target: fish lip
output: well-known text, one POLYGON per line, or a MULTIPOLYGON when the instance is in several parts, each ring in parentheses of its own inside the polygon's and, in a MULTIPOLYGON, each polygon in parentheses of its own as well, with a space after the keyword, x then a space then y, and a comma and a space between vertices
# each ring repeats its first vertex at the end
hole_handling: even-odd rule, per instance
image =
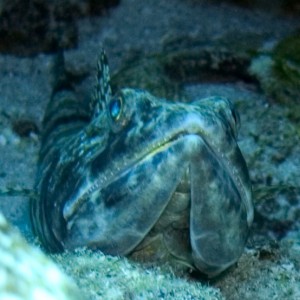
POLYGON ((247 199, 247 203, 243 203, 247 208, 247 218, 249 226, 252 224, 253 216, 253 209, 249 200, 249 196, 245 188, 244 188, 240 178, 235 174, 234 170, 231 170, 226 162, 226 157, 215 151, 215 149, 208 142, 205 136, 201 130, 192 132, 186 130, 182 130, 178 132, 163 140, 163 142, 155 143, 147 149, 148 150, 132 161, 118 168, 116 172, 111 172, 108 174, 102 173, 100 177, 95 178, 91 184, 86 186, 80 193, 80 194, 67 201, 63 209, 63 215, 66 220, 72 219, 72 217, 76 212, 76 208, 80 208, 89 198, 91 194, 105 186, 111 183, 114 179, 119 177, 123 174, 129 171, 136 165, 140 164, 148 158, 162 151, 167 148, 172 144, 183 138, 190 136, 194 136, 201 139, 204 143, 216 157, 222 157, 222 164, 226 171, 235 183, 243 199, 247 199))
POLYGON ((93 193, 101 188, 101 186, 105 186, 112 182, 114 178, 118 178, 123 174, 129 171, 134 166, 143 162, 146 158, 162 151, 162 149, 166 148, 170 145, 177 142, 181 138, 194 135, 202 139, 201 135, 199 134, 183 131, 181 131, 174 135, 168 139, 164 139, 164 142, 155 144, 151 149, 144 153, 139 157, 132 162, 119 168, 116 173, 111 173, 107 175, 101 173, 101 178, 96 178, 92 183, 92 184, 87 186, 80 192, 64 203, 63 214, 65 220, 69 222, 76 213, 76 210, 80 208, 89 198, 93 193), (156 150, 161 149, 160 151, 156 150))
MULTIPOLYGON (((182 138, 184 138, 191 135, 195 135, 203 139, 201 135, 199 134, 194 133, 186 132, 183 131, 176 134, 169 138, 164 140, 163 142, 157 143, 152 146, 150 146, 148 151, 146 151, 143 153, 138 157, 131 162, 127 164, 125 164, 119 168, 118 172, 114 173, 111 174, 111 177, 116 178, 114 177, 119 177, 120 175, 125 173, 129 170, 134 166, 142 162, 148 157, 152 156, 162 151, 167 148, 174 143, 175 143, 182 138)), ((106 184, 111 182, 108 178, 105 182, 106 184)))

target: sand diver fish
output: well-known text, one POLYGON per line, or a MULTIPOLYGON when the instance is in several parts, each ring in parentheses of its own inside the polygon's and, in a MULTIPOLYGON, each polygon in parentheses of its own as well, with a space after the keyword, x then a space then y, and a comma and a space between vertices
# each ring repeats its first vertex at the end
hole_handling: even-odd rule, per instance
POLYGON ((97 65, 97 82, 94 95, 89 102, 79 99, 68 81, 59 76, 44 118, 36 186, 39 196, 31 201, 31 220, 35 233, 48 251, 59 251, 83 246, 100 250, 107 254, 160 259, 170 257, 212 277, 218 274, 236 262, 243 252, 253 218, 253 207, 251 197, 251 187, 247 167, 236 140, 239 118, 231 102, 224 97, 211 97, 187 103, 176 102, 158 98, 143 90, 128 88, 122 89, 113 95, 111 91, 109 69, 106 56, 102 50, 97 65))

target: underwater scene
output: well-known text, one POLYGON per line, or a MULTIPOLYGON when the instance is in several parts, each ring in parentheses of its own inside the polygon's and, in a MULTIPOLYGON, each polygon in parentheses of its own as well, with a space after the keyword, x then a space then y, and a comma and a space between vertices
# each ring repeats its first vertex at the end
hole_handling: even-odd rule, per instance
POLYGON ((1 0, 0 8, 0 299, 215 299, 300 299, 300 6, 297 0, 256 1, 240 0, 175 0, 167 1, 111 0, 93 1, 1 0))

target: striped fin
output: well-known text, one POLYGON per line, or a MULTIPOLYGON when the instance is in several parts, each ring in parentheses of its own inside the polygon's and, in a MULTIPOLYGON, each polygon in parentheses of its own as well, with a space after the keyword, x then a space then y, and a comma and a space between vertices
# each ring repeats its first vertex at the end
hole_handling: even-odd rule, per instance
POLYGON ((54 66, 54 71, 55 81, 52 96, 46 110, 43 122, 43 132, 41 144, 42 146, 40 156, 41 159, 53 146, 61 145, 65 139, 69 137, 74 133, 81 129, 89 122, 91 117, 90 114, 88 104, 84 99, 78 99, 73 88, 72 79, 66 72, 63 54, 61 52, 56 58, 54 66))
POLYGON ((110 99, 112 92, 111 93, 110 78, 110 73, 108 64, 107 57, 104 50, 102 49, 99 56, 97 64, 97 70, 96 83, 95 92, 92 99, 90 108, 93 116, 95 117, 98 116, 101 111, 105 110, 105 106, 109 99, 110 99))

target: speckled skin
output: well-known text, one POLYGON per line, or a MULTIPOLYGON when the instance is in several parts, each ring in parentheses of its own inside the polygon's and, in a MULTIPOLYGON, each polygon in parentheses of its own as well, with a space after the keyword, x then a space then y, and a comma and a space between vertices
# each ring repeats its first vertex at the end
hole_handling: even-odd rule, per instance
POLYGON ((238 260, 243 250, 253 218, 250 182, 246 165, 236 141, 238 117, 230 101, 220 97, 201 99, 188 104, 158 99, 145 91, 124 88, 113 97, 110 89, 109 74, 106 58, 103 51, 99 59, 96 92, 89 104, 80 101, 64 80, 56 85, 44 119, 44 128, 37 181, 39 198, 31 200, 31 217, 34 230, 46 248, 56 251, 84 246, 99 249, 108 254, 118 255, 149 256, 149 251, 159 253, 163 246, 166 252, 177 259, 211 276, 218 274, 238 260), (160 241, 156 247, 155 239, 160 241))

